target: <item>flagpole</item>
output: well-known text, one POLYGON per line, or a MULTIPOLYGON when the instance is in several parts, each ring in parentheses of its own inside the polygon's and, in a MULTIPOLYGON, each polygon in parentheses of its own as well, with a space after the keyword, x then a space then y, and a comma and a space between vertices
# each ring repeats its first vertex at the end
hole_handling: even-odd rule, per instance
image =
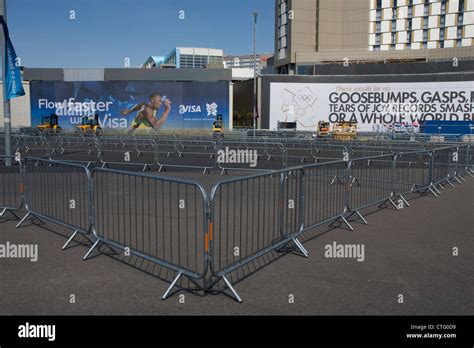
MULTIPOLYGON (((11 166, 11 160, 10 156, 12 155, 11 144, 11 115, 10 100, 6 99, 5 88, 5 50, 5 37, 3 33, 0 37, 1 48, 2 64, 3 98, 4 121, 5 143, 5 156, 8 156, 5 160, 5 166, 11 166)), ((6 0, 0 0, 0 13, 4 18, 5 22, 7 22, 6 13, 6 0)))

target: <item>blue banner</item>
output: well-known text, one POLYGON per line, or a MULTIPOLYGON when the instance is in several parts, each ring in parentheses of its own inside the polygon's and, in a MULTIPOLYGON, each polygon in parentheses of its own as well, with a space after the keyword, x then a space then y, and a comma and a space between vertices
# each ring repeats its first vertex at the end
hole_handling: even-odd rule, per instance
POLYGON ((84 117, 90 117, 98 114, 100 127, 134 131, 143 130, 156 131, 170 129, 201 129, 210 130, 218 114, 223 116, 224 128, 229 128, 229 85, 228 81, 210 82, 133 81, 96 81, 74 82, 30 81, 31 125, 35 126, 41 124, 42 117, 54 114, 58 115, 59 126, 66 130, 76 129, 81 123, 84 117))
POLYGON ((5 97, 6 99, 10 99, 25 95, 25 92, 23 88, 21 76, 21 72, 19 68, 16 63, 17 57, 13 46, 11 41, 9 37, 9 33, 7 25, 4 20, 3 16, 0 16, 0 22, 3 28, 5 43, 4 63, 5 65, 4 73, 5 73, 4 79, 5 97))

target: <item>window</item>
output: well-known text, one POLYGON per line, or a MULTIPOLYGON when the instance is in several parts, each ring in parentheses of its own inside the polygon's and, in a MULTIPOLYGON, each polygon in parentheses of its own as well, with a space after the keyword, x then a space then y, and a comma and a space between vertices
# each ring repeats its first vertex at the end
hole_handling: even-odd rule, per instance
POLYGON ((445 39, 445 28, 440 28, 440 41, 444 41, 445 39))
POLYGON ((373 50, 376 51, 380 51, 380 45, 375 45, 374 47, 373 45, 373 50))
POLYGON ((377 0, 377 5, 376 3, 377 9, 380 9, 382 6, 382 0, 377 0))
POLYGON ((422 38, 423 42, 429 41, 428 40, 428 30, 423 30, 423 40, 422 38))
POLYGON ((441 13, 444 14, 446 13, 446 3, 444 0, 441 4, 441 13))
POLYGON ((376 13, 376 21, 380 21, 382 16, 381 15, 381 10, 377 10, 376 13))
POLYGON ((462 47, 462 40, 461 39, 457 39, 457 47, 462 47))
POLYGON ((391 31, 394 32, 396 31, 396 21, 394 20, 392 20, 391 27, 391 31))
POLYGON ((376 22, 376 32, 379 33, 381 32, 381 22, 376 22))
POLYGON ((396 34, 395 32, 391 34, 391 43, 394 44, 395 44, 397 40, 396 38, 396 34))
POLYGON ((375 45, 380 45, 381 36, 380 34, 376 34, 375 39, 375 45))
POLYGON ((410 21, 413 15, 413 8, 410 4, 410 6, 408 6, 408 18, 410 18, 410 21))
POLYGON ((457 37, 458 39, 462 38, 462 26, 458 26, 457 31, 457 37))
POLYGON ((443 14, 440 18, 440 27, 444 27, 446 22, 446 16, 444 15, 443 14))
POLYGON ((423 29, 428 29, 428 17, 425 17, 423 20, 423 29))

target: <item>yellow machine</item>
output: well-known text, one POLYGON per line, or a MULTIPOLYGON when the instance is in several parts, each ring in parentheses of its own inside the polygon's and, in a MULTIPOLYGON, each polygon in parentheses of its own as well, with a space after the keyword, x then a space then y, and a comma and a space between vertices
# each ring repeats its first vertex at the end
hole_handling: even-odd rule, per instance
POLYGON ((222 114, 218 114, 220 115, 217 115, 216 121, 213 122, 212 130, 214 134, 220 134, 223 132, 224 124, 223 126, 222 114))
POLYGON ((96 112, 93 119, 92 119, 88 117, 83 117, 81 126, 78 126, 78 130, 84 134, 84 135, 89 134, 94 134, 98 136, 102 135, 102 128, 100 127, 99 120, 99 116, 96 112))
POLYGON ((326 121, 319 121, 317 127, 317 136, 320 137, 328 137, 330 134, 330 123, 326 121))
POLYGON ((348 140, 354 139, 357 135, 357 123, 355 122, 339 122, 334 124, 333 129, 333 136, 335 139, 348 140))
POLYGON ((42 121, 40 125, 36 126, 36 129, 41 132, 46 133, 58 134, 61 130, 61 128, 58 124, 58 115, 54 114, 49 115, 51 116, 46 116, 42 117, 42 121))

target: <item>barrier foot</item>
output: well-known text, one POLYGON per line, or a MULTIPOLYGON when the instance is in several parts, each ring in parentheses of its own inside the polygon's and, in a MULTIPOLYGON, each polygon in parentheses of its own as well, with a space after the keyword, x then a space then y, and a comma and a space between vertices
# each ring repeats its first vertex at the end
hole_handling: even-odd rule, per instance
POLYGON ((63 246, 62 249, 62 250, 66 250, 66 249, 69 244, 74 238, 78 233, 80 231, 76 230, 74 232, 63 246))
POLYGON ((99 245, 100 241, 101 240, 96 240, 95 242, 85 255, 84 254, 83 260, 87 260, 87 259, 95 248, 99 245))
POLYGON ((225 276, 224 274, 222 277, 227 286, 230 290, 237 301, 238 303, 242 303, 242 300, 234 288, 225 276))
POLYGON ((462 183, 459 179, 457 175, 455 175, 453 176, 456 181, 460 184, 462 184, 462 183))
POLYGON ((3 216, 7 211, 12 215, 18 220, 19 220, 18 214, 17 216, 12 210, 6 208, 5 207, 1 213, 0 212, 0 217, 4 217, 3 216))
POLYGON ((339 219, 343 221, 344 224, 348 226, 348 228, 352 231, 354 231, 354 229, 344 216, 340 215, 342 216, 340 216, 335 220, 331 223, 330 222, 329 226, 332 226, 335 222, 339 220, 339 219))
POLYGON ((21 220, 16 226, 16 228, 18 228, 30 217, 31 213, 29 210, 28 212, 21 220))
POLYGON ((407 207, 410 207, 410 205, 403 195, 400 194, 399 197, 404 203, 407 207))
POLYGON ((390 198, 389 197, 388 202, 389 202, 397 209, 395 210, 399 210, 398 206, 396 205, 394 201, 390 198))
POLYGON ((169 294, 176 284, 179 279, 182 275, 183 273, 181 272, 180 271, 174 279, 170 286, 163 295, 162 298, 162 300, 165 300, 169 295, 169 294))
POLYGON ((457 175, 459 179, 460 179, 464 182, 466 182, 466 179, 460 174, 457 175))
POLYGON ((358 210, 354 210, 356 211, 353 211, 349 214, 347 218, 350 218, 353 214, 357 214, 360 219, 362 220, 365 225, 368 225, 368 223, 362 215, 358 210))
POLYGON ((446 180, 450 186, 454 187, 454 184, 448 179, 446 179, 446 180))
POLYGON ((304 248, 302 244, 297 238, 293 238, 293 241, 296 246, 306 258, 308 257, 308 251, 304 248))
POLYGON ((204 168, 203 173, 203 175, 209 174, 209 170, 206 166, 206 168, 204 168))
POLYGON ((429 188, 428 188, 431 193, 437 198, 439 197, 434 191, 431 185, 429 188))
POLYGON ((473 172, 471 169, 467 169, 467 171, 466 171, 469 176, 474 177, 473 172))
POLYGON ((384 202, 379 205, 379 208, 381 208, 385 206, 386 206, 387 202, 393 205, 396 210, 398 211, 399 209, 397 205, 395 203, 391 198, 388 198, 388 199, 384 201, 384 202))
POLYGON ((436 186, 433 186, 433 189, 439 194, 437 195, 441 195, 441 192, 438 190, 436 186))

